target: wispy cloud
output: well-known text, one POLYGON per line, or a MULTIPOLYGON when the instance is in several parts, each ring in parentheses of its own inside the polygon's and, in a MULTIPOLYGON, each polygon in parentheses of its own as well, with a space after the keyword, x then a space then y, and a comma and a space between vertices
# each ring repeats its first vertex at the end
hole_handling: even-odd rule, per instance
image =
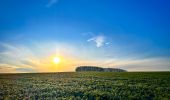
POLYGON ((24 46, 13 45, 5 43, 0 43, 0 45, 4 50, 0 52, 0 65, 1 69, 0 72, 3 72, 1 73, 5 72, 9 73, 14 72, 34 72, 30 70, 34 70, 37 69, 33 66, 24 64, 23 62, 22 64, 22 61, 27 59, 29 59, 27 58, 32 59, 34 56, 31 51, 31 50, 24 46), (22 70, 24 69, 25 71, 22 70))
POLYGON ((104 43, 107 45, 108 45, 111 43, 109 42, 104 43))
POLYGON ((13 65, 9 64, 4 64, 0 63, 0 73, 24 73, 31 72, 35 72, 35 70, 31 68, 23 67, 13 65))
POLYGON ((58 2, 60 0, 49 0, 48 5, 47 3, 46 7, 50 7, 58 2))
MULTIPOLYGON (((105 43, 105 41, 106 37, 102 35, 97 35, 99 36, 95 36, 87 40, 87 42, 91 42, 92 41, 96 43, 96 47, 102 47, 105 43)), ((106 44, 108 44, 107 42, 106 44)))
POLYGON ((5 64, 0 64, 0 73, 16 73, 17 72, 16 69, 9 65, 5 64))
MULTIPOLYGON (((112 67, 118 67, 129 70, 130 71, 143 71, 170 70, 170 58, 137 58, 130 55, 128 55, 128 58, 125 57, 111 55, 111 54, 115 54, 119 53, 117 52, 104 51, 101 49, 94 49, 94 47, 90 48, 91 47, 87 48, 85 45, 80 46, 72 44, 61 43, 51 42, 45 42, 37 43, 37 42, 30 45, 21 45, 4 43, 0 43, 0 73, 25 72, 52 72, 57 71, 55 72, 66 71, 74 71, 75 67, 81 65, 107 66, 112 67), (62 59, 60 64, 59 65, 55 65, 52 61, 53 57, 56 57, 54 56, 58 56, 62 59), (112 56, 106 56, 106 54, 112 56)), ((88 41, 90 42, 94 42, 98 48, 104 45, 110 44, 110 43, 106 41, 105 37, 101 35, 90 38, 88 41)), ((109 49, 113 51, 115 49, 109 49)))
POLYGON ((32 46, 25 45, 21 45, 4 43, 0 43, 0 66, 0 73, 7 73, 26 72, 52 72, 57 71, 55 72, 66 71, 73 71, 75 68, 77 64, 76 62, 77 57, 76 55, 78 50, 74 47, 66 44, 64 43, 49 42, 47 43, 34 43, 30 45, 32 46), (62 61, 59 65, 55 65, 52 61, 53 57, 57 56, 61 56, 62 61), (47 49, 48 47, 48 51, 47 49))
POLYGON ((170 70, 169 65, 170 67, 170 61, 169 63, 170 58, 162 58, 159 57, 155 58, 150 58, 134 59, 129 59, 131 58, 127 59, 109 59, 103 62, 103 65, 106 65, 114 67, 118 67, 129 70, 130 71, 163 71, 170 70))

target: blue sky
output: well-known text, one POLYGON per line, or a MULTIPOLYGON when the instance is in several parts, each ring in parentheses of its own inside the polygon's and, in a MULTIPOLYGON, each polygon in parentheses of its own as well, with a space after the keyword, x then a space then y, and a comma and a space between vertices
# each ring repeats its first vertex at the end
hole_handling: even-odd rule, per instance
POLYGON ((123 68, 132 71, 149 71, 170 70, 170 38, 170 1, 168 0, 26 0, 1 0, 0 5, 0 72, 32 72, 55 71, 74 71, 74 68, 79 65, 93 65, 113 67, 123 68), (60 56, 63 62, 59 65, 51 65, 50 58, 52 56, 60 56))

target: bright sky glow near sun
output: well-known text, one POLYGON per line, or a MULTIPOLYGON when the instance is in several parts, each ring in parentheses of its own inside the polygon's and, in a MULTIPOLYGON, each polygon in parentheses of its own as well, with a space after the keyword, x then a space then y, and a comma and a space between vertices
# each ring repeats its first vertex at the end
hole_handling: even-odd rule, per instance
POLYGON ((121 68, 131 71, 170 71, 170 0, 1 0, 0 3, 0 73, 41 72, 53 72, 74 71, 77 66, 84 65, 90 65, 121 68))

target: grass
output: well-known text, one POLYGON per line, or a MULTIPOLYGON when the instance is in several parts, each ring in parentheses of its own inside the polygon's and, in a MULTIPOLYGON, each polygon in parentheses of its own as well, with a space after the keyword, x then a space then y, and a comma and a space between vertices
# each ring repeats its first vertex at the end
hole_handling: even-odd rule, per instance
POLYGON ((17 100, 30 99, 36 100, 38 99, 42 100, 43 99, 50 99, 48 100, 55 99, 64 99, 69 100, 67 99, 73 100, 77 99, 77 100, 81 99, 98 100, 102 99, 107 100, 129 100, 127 99, 134 100, 169 100, 170 98, 170 72, 124 72, 120 73, 106 72, 64 72, 62 73, 40 73, 18 74, 0 74, 0 100, 6 99, 7 100, 12 100, 19 99, 17 100))

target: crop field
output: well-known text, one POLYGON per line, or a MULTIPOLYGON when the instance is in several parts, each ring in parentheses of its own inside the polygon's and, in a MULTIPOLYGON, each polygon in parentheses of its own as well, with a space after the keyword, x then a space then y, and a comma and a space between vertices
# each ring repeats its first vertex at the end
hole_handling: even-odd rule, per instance
POLYGON ((62 73, 42 73, 20 74, 0 74, 0 100, 36 100, 52 100, 59 99, 64 100, 62 99, 69 100, 81 100, 79 99, 88 100, 170 100, 170 72, 124 72, 120 73, 106 72, 64 72, 62 73))

